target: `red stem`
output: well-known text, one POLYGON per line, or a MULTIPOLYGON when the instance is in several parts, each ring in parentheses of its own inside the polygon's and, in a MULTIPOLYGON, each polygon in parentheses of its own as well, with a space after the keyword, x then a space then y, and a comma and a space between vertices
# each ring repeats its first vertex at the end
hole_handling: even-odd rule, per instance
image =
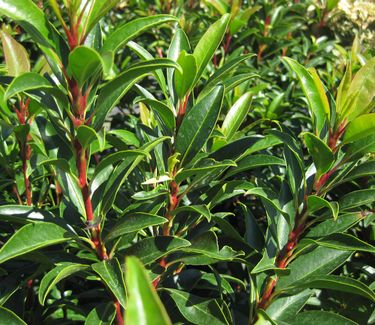
POLYGON ((114 303, 114 304, 116 311, 116 317, 117 323, 118 325, 122 325, 124 324, 124 320, 122 314, 121 307, 120 303, 116 300, 114 303))

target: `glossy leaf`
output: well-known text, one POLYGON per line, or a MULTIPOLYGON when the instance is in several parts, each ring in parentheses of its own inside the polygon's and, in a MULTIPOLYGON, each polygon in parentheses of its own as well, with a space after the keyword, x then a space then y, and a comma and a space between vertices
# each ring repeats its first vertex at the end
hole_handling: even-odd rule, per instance
POLYGON ((6 261, 25 254, 41 248, 65 242, 72 239, 73 235, 65 230, 65 229, 53 223, 44 222, 42 223, 28 224, 19 229, 2 247, 0 250, 0 264, 6 261))
POLYGON ((126 309, 126 294, 124 278, 122 269, 120 264, 116 257, 111 260, 98 262, 92 265, 92 269, 99 275, 105 284, 113 294, 118 300, 121 305, 126 309))
POLYGON ((112 32, 107 38, 103 46, 102 51, 110 51, 117 52, 118 48, 126 43, 146 30, 158 25, 169 22, 177 21, 177 18, 171 15, 155 15, 152 16, 135 19, 119 27, 112 32))
POLYGON ((123 253, 128 256, 132 255, 136 256, 140 259, 142 263, 146 265, 153 262, 167 254, 176 250, 178 250, 184 247, 190 246, 190 242, 184 239, 176 237, 168 236, 157 236, 155 237, 149 237, 140 241, 125 249, 123 253))
POLYGON ((321 246, 342 250, 353 251, 363 251, 373 253, 375 253, 375 247, 349 234, 335 233, 336 234, 331 234, 327 236, 314 241, 316 243, 321 246))
POLYGON ((204 145, 212 132, 218 118, 223 100, 223 93, 224 89, 223 86, 217 86, 205 97, 187 112, 178 131, 176 139, 176 150, 182 155, 181 164, 185 165, 192 160, 204 145))
POLYGON ((176 304, 178 309, 185 318, 190 322, 197 325, 204 324, 214 324, 216 325, 229 324, 229 323, 218 301, 214 299, 205 299, 183 291, 179 291, 174 289, 165 289, 169 294, 176 304))
POLYGON ((291 324, 294 325, 309 325, 313 323, 318 323, 322 325, 332 325, 333 323, 343 325, 356 325, 357 323, 345 317, 338 314, 333 313, 324 311, 309 311, 298 314, 291 324))
POLYGON ((5 31, 0 31, 0 35, 2 43, 3 52, 5 60, 8 75, 13 76, 18 76, 26 72, 30 72, 30 63, 27 52, 23 46, 19 43, 5 31))
POLYGON ((315 72, 312 73, 307 70, 295 60, 285 57, 284 60, 297 75, 301 84, 304 93, 308 101, 310 110, 313 117, 315 134, 319 136, 326 122, 330 115, 330 110, 327 97, 326 97, 323 86, 319 78, 315 72))
POLYGON ((172 324, 165 309, 158 296, 155 290, 151 285, 149 277, 148 277, 145 269, 138 259, 130 256, 126 258, 126 283, 129 296, 126 311, 126 316, 125 320, 126 324, 152 325, 153 324, 167 325, 172 324))
POLYGON ((321 140, 317 137, 311 133, 306 132, 304 135, 304 139, 308 150, 313 159, 317 172, 317 178, 318 178, 329 170, 334 162, 334 156, 330 148, 321 140))
POLYGON ((95 50, 85 46, 77 46, 69 55, 69 61, 68 70, 72 75, 77 82, 79 86, 82 86, 89 78, 94 77, 103 69, 103 65, 102 60, 99 54, 95 50))
POLYGON ((194 55, 188 54, 184 51, 182 51, 177 59, 177 63, 181 66, 182 72, 176 70, 174 74, 174 84, 176 92, 178 98, 183 99, 191 90, 195 77, 197 69, 197 63, 194 55))
POLYGON ((106 236, 105 241, 109 241, 114 239, 125 234, 136 232, 144 228, 157 225, 164 224, 168 219, 153 214, 138 212, 139 213, 134 213, 130 215, 126 215, 121 218, 111 229, 108 235, 106 236))
POLYGON ((1 306, 0 307, 0 319, 3 324, 12 325, 26 325, 26 323, 14 313, 10 310, 1 306))
POLYGON ((134 84, 146 75, 158 69, 165 68, 178 68, 178 65, 169 59, 157 59, 143 62, 134 65, 124 72, 106 84, 100 91, 96 104, 96 111, 93 125, 96 130, 100 129, 106 118, 109 112, 117 103, 131 88, 134 84))
POLYGON ((77 128, 77 138, 80 143, 84 149, 87 149, 93 141, 98 140, 98 136, 96 132, 92 128, 85 125, 82 125, 77 128))
POLYGON ((195 56, 197 65, 197 72, 194 84, 196 84, 201 77, 209 61, 210 61, 221 42, 227 29, 229 22, 230 18, 230 14, 225 14, 217 21, 209 27, 209 28, 201 38, 195 48, 193 54, 195 56))
POLYGON ((102 304, 98 305, 94 308, 91 311, 88 315, 86 319, 84 324, 87 325, 111 325, 115 316, 115 309, 112 302, 108 304, 102 304))
POLYGON ((66 262, 58 265, 50 271, 42 278, 39 289, 38 296, 40 304, 44 305, 46 299, 49 293, 57 283, 73 274, 86 269, 90 266, 82 264, 70 263, 66 262))
POLYGON ((343 142, 343 143, 347 143, 356 141, 357 140, 365 137, 369 135, 370 134, 375 134, 375 113, 368 113, 370 114, 365 114, 358 117, 351 122, 348 126, 344 135, 343 142))
POLYGON ((221 129, 224 135, 229 139, 233 136, 245 119, 247 114, 249 110, 252 99, 252 92, 247 92, 238 99, 228 112, 223 122, 221 129))

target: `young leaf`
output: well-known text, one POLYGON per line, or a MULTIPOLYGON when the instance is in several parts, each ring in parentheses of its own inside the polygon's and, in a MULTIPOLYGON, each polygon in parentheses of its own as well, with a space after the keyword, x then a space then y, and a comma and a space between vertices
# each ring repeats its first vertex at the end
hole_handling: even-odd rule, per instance
POLYGON ((96 263, 92 265, 92 269, 99 275, 105 284, 113 294, 118 300, 121 305, 126 309, 126 293, 124 280, 123 276, 123 272, 120 264, 116 257, 109 261, 103 261, 96 263))
POLYGON ((215 127, 222 104, 224 87, 220 85, 212 90, 209 94, 188 111, 183 120, 178 132, 176 139, 176 149, 182 156, 180 164, 185 165, 192 160, 204 145, 215 127))
POLYGON ((65 242, 71 240, 73 236, 65 229, 55 224, 47 222, 39 223, 25 225, 20 229, 4 244, 0 250, 0 264, 6 261, 38 249, 49 246, 65 242))
POLYGON ((334 162, 334 156, 331 149, 321 140, 316 136, 312 133, 306 132, 304 135, 305 142, 308 150, 313 159, 315 167, 317 171, 316 176, 317 179, 329 170, 334 162))
POLYGON ((80 143, 84 149, 87 149, 93 141, 98 140, 98 136, 94 129, 91 128, 91 127, 84 125, 82 125, 77 128, 77 138, 80 143))
POLYGON ((4 31, 0 31, 0 35, 2 43, 3 51, 4 56, 8 75, 11 76, 18 76, 23 73, 30 71, 30 63, 29 59, 28 54, 24 47, 13 38, 9 34, 4 31))
POLYGON ((68 70, 72 75, 77 82, 80 87, 86 82, 89 78, 97 76, 103 69, 103 65, 101 56, 95 50, 85 46, 77 46, 69 55, 69 61, 68 70))
POLYGON ((184 51, 182 51, 179 56, 177 63, 182 67, 182 72, 176 70, 174 76, 174 82, 176 93, 179 99, 183 99, 191 90, 195 78, 197 67, 196 59, 192 54, 188 54, 184 51))
POLYGON ((330 109, 328 104, 328 100, 325 94, 324 89, 321 82, 315 71, 313 74, 312 74, 296 61, 290 58, 284 57, 284 60, 297 75, 299 79, 304 93, 308 101, 310 110, 313 117, 315 135, 319 136, 330 114, 330 109))
POLYGON ((246 117, 249 110, 252 99, 252 92, 247 92, 238 99, 228 112, 225 118, 221 129, 223 133, 227 138, 228 140, 231 139, 234 134, 238 129, 246 117))
POLYGON ((172 324, 165 309, 153 287, 151 285, 149 277, 148 277, 145 269, 138 259, 130 256, 126 258, 126 283, 129 296, 125 317, 126 324, 153 325, 153 324, 168 325, 172 324))
POLYGON ((225 14, 217 21, 209 27, 209 28, 201 38, 198 43, 194 50, 193 55, 195 56, 197 64, 197 71, 194 83, 195 85, 201 77, 207 65, 213 56, 216 50, 219 46, 223 38, 228 26, 230 19, 230 14, 225 14))
POLYGON ((343 141, 344 145, 346 143, 353 142, 362 138, 366 137, 370 134, 375 134, 375 113, 368 113, 370 114, 365 114, 358 117, 351 122, 349 124, 346 130, 344 136, 343 141))

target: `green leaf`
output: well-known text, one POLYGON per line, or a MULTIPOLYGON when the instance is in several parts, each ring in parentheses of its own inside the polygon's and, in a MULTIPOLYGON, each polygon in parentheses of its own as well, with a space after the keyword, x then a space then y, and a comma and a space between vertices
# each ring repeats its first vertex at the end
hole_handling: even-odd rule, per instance
POLYGON ((364 205, 370 204, 374 202, 375 193, 375 189, 362 189, 364 190, 359 190, 347 193, 346 195, 342 196, 339 200, 340 209, 343 210, 352 209, 359 206, 364 205))
POLYGON ((90 8, 87 17, 85 21, 86 27, 86 33, 87 33, 92 30, 92 29, 106 13, 114 7, 120 0, 93 0, 89 7, 90 8))
POLYGON ((40 304, 44 305, 46 299, 49 293, 57 283, 73 274, 86 269, 89 267, 88 265, 72 263, 68 262, 64 262, 54 268, 45 275, 42 279, 40 283, 38 296, 40 304))
POLYGON ((337 220, 331 219, 322 222, 316 226, 311 229, 306 235, 306 237, 317 238, 323 237, 337 232, 342 232, 352 227, 357 223, 362 220, 363 216, 359 213, 353 213, 351 214, 343 214, 338 217, 337 220))
POLYGON ((196 213, 205 217, 209 223, 211 220, 211 213, 209 209, 206 205, 191 205, 189 206, 183 206, 179 207, 173 211, 172 211, 171 215, 176 215, 181 212, 191 212, 196 213))
POLYGON ((237 162, 237 166, 229 169, 225 176, 225 178, 227 178, 239 173, 245 171, 256 168, 266 166, 280 165, 281 166, 285 165, 285 161, 282 159, 275 156, 260 154, 256 155, 253 155, 247 156, 237 162))
POLYGON ((358 325, 357 323, 350 320, 340 315, 329 312, 323 311, 309 311, 298 314, 291 324, 292 325, 309 325, 313 324, 326 325, 330 325, 334 324, 341 325, 358 325))
POLYGON ((5 60, 7 71, 8 76, 18 76, 26 72, 30 72, 30 63, 29 59, 28 54, 24 47, 13 38, 9 34, 4 31, 0 31, 0 35, 2 43, 3 53, 5 60))
POLYGON ((109 34, 106 40, 103 45, 102 51, 111 51, 116 52, 120 46, 125 44, 132 39, 146 30, 158 25, 169 22, 178 21, 177 17, 170 15, 154 15, 152 16, 135 19, 119 27, 109 34))
POLYGON ((344 120, 345 118, 349 122, 353 121, 356 117, 368 112, 371 108, 373 104, 373 99, 375 95, 375 56, 366 62, 366 63, 355 75, 346 94, 345 99, 341 105, 340 120, 344 120))
POLYGON ((138 242, 123 251, 124 255, 130 256, 131 255, 137 256, 141 261, 142 263, 147 265, 168 254, 171 252, 178 250, 184 247, 190 246, 190 242, 184 239, 176 237, 168 236, 158 236, 154 237, 149 237, 138 242))
POLYGON ((216 87, 205 97, 189 110, 185 116, 178 131, 176 139, 176 151, 182 154, 181 165, 185 165, 192 160, 204 145, 212 132, 216 124, 219 115, 223 100, 224 87, 220 85, 216 87))
POLYGON ((69 59, 68 70, 72 75, 77 82, 80 87, 92 77, 96 77, 103 69, 103 65, 101 56, 95 50, 85 46, 77 46, 69 55, 69 59))
POLYGON ((32 0, 0 0, 0 13, 7 16, 20 23, 23 28, 30 34, 33 36, 36 41, 44 46, 49 47, 54 46, 54 36, 52 32, 56 32, 50 23, 47 19, 47 15, 44 14, 32 0))
POLYGON ((22 92, 24 92, 45 87, 53 87, 48 80, 42 76, 34 72, 27 72, 13 79, 6 90, 5 95, 4 93, 4 98, 7 99, 16 95, 22 92))
POLYGON ((216 50, 219 46, 224 36, 228 26, 230 19, 230 15, 225 13, 220 19, 210 26, 208 30, 205 33, 200 39, 194 50, 193 55, 195 56, 197 64, 197 71, 194 83, 195 85, 201 77, 207 65, 210 61, 214 54, 216 50))
POLYGON ((6 261, 41 248, 65 242, 73 238, 73 234, 68 233, 64 228, 52 223, 44 222, 43 223, 27 224, 20 229, 4 244, 0 250, 0 264, 6 261))
POLYGON ((334 162, 334 157, 333 153, 329 147, 319 138, 312 133, 306 132, 304 135, 304 139, 308 150, 313 159, 317 172, 317 179, 329 170, 334 162))
POLYGON ((273 320, 278 321, 286 322, 293 321, 295 317, 298 313, 303 307, 311 296, 313 292, 310 290, 305 290, 297 294, 290 296, 278 298, 273 302, 270 305, 267 309, 267 313, 273 320))
POLYGON ((290 275, 280 277, 276 287, 278 291, 294 285, 297 281, 301 282, 308 279, 312 276, 317 275, 326 275, 332 272, 347 260, 352 253, 353 252, 328 248, 326 247, 318 246, 312 251, 304 255, 300 256, 290 264, 290 275))
POLYGON ((311 73, 296 61, 290 58, 284 57, 283 59, 297 75, 299 79, 304 93, 308 101, 311 114, 313 118, 314 128, 315 134, 319 136, 326 122, 327 118, 329 119, 330 111, 328 100, 325 94, 323 86, 320 80, 315 71, 311 73))
POLYGON ((151 285, 150 280, 145 269, 138 259, 134 257, 126 257, 126 283, 129 296, 128 302, 125 315, 125 324, 150 325, 158 324, 163 325, 170 325, 172 324, 165 309, 158 296, 155 290, 151 285))
POLYGON ((252 99, 252 92, 247 92, 238 99, 228 112, 223 122, 221 129, 222 133, 226 136, 229 141, 232 137, 245 119, 250 108, 251 103, 252 99))
POLYGON ((309 213, 310 214, 311 214, 323 208, 328 208, 330 211, 332 215, 335 220, 338 218, 339 208, 337 202, 330 202, 326 200, 321 197, 314 195, 309 195, 307 201, 307 205, 309 213))
MULTIPOLYGON (((175 32, 171 41, 170 46, 168 50, 167 57, 172 60, 176 62, 179 56, 182 51, 190 52, 191 48, 190 47, 189 41, 185 33, 182 29, 178 28, 175 32)), ((174 70, 172 69, 167 69, 167 80, 169 91, 171 95, 172 101, 174 104, 175 100, 175 94, 173 80, 173 76, 174 70)))
POLYGON ((110 303, 106 304, 100 304, 91 310, 86 319, 84 324, 87 325, 111 325, 115 316, 115 309, 113 303, 110 303))
POLYGON ((105 241, 109 241, 121 236, 125 234, 136 232, 144 228, 157 225, 163 224, 168 221, 167 219, 153 214, 141 212, 136 212, 129 215, 123 216, 111 229, 108 235, 106 236, 105 241))
POLYGON ((92 265, 92 269, 99 275, 105 284, 113 294, 118 300, 121 305, 126 309, 126 295, 125 284, 124 280, 123 273, 121 266, 117 258, 113 258, 112 260, 99 262, 92 265))
POLYGON ((124 72, 106 84, 100 91, 96 104, 95 116, 94 118, 93 125, 96 130, 100 129, 104 122, 109 112, 126 93, 131 89, 134 84, 146 75, 158 69, 165 68, 180 68, 177 64, 171 60, 167 59, 156 59, 139 63, 132 66, 124 72))
POLYGON ((188 94, 189 94, 192 88, 196 73, 197 69, 197 63, 195 58, 193 54, 188 54, 184 51, 182 51, 179 56, 177 62, 182 68, 182 72, 177 70, 174 74, 174 83, 177 96, 181 100, 188 94))
POLYGON ((362 296, 374 302, 375 300, 375 293, 366 285, 360 281, 352 278, 342 276, 330 275, 325 276, 314 276, 304 280, 304 281, 295 285, 295 287, 302 288, 326 289, 330 289, 339 291, 346 292, 362 296))
POLYGON ((360 116, 355 119, 350 123, 349 124, 345 132, 343 140, 343 144, 351 142, 353 142, 362 138, 366 137, 371 134, 375 134, 375 113, 368 113, 370 114, 365 114, 360 116))
POLYGON ((25 322, 14 313, 10 310, 0 306, 0 319, 2 324, 7 325, 27 325, 25 322))
POLYGON ((91 127, 84 125, 82 125, 77 128, 77 138, 80 143, 84 149, 85 149, 89 148, 90 144, 94 141, 99 139, 97 134, 94 129, 91 128, 91 127))
POLYGON ((157 118, 161 121, 162 125, 164 125, 170 130, 174 130, 176 125, 175 117, 172 111, 167 105, 160 101, 152 99, 142 99, 141 101, 149 106, 156 114, 157 118))
POLYGON ((332 248, 340 250, 353 251, 362 251, 366 252, 375 253, 375 247, 351 235, 347 234, 338 233, 334 233, 322 238, 314 240, 315 243, 321 246, 332 248))
POLYGON ((205 299, 183 291, 167 288, 169 289, 164 289, 169 293, 172 299, 173 299, 182 315, 191 323, 199 325, 204 324, 220 325, 229 323, 220 305, 218 300, 214 299, 205 299))

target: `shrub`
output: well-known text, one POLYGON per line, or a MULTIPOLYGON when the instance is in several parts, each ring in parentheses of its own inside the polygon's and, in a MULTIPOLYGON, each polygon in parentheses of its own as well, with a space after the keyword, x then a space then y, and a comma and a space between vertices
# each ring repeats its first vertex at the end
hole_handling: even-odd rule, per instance
POLYGON ((128 9, 118 6, 116 0, 68 1, 35 4, 30 0, 0 0, 0 10, 6 23, 1 33, 5 66, 1 71, 1 134, 0 151, 1 179, 0 320, 7 324, 43 323, 128 324, 327 324, 372 324, 374 317, 374 272, 370 260, 375 249, 369 241, 373 238, 375 153, 375 60, 368 51, 361 51, 358 38, 348 52, 326 36, 315 40, 310 33, 323 33, 332 3, 303 19, 309 4, 278 1, 274 5, 260 1, 251 8, 244 2, 215 1, 176 3, 170 1, 156 2, 154 6, 130 1, 128 9), (164 13, 148 15, 141 13, 150 9, 164 13), (326 47, 342 51, 330 53, 326 47))

